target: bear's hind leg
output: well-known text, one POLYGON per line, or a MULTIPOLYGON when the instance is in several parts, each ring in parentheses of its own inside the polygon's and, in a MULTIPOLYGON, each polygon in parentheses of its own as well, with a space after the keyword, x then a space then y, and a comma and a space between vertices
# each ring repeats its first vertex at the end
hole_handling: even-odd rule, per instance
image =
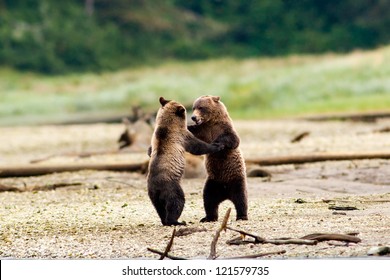
POLYGON ((170 196, 166 205, 166 224, 164 224, 168 226, 173 225, 186 225, 186 223, 184 222, 179 222, 178 220, 184 208, 185 200, 184 193, 181 188, 179 184, 175 189, 177 190, 175 193, 170 196))
POLYGON ((206 217, 202 218, 199 222, 213 222, 218 220, 218 210, 219 204, 227 198, 226 189, 225 191, 225 186, 221 184, 216 181, 209 179, 208 178, 205 184, 203 195, 205 212, 206 212, 206 217))
POLYGON ((167 204, 166 214, 167 212, 166 219, 166 224, 164 224, 168 226, 175 225, 186 225, 186 223, 184 222, 179 222, 178 220, 181 214, 184 207, 184 201, 172 201, 167 204))
POLYGON ((160 218, 162 224, 165 225, 166 225, 166 215, 167 217, 166 208, 166 202, 162 200, 158 199, 152 199, 152 202, 160 218))
POLYGON ((247 196, 245 182, 239 182, 241 183, 236 183, 232 186, 231 187, 230 195, 229 199, 231 200, 235 207, 236 211, 236 220, 248 220, 247 209, 248 209, 247 196))

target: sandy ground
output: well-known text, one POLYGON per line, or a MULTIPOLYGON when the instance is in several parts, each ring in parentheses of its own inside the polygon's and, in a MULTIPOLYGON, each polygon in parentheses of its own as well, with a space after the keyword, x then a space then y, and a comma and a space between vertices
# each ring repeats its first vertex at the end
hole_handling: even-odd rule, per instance
MULTIPOLYGON (((97 171, 80 171, 32 177, 0 179, 0 184, 25 189, 48 187, 62 183, 75 185, 46 191, 0 192, 0 258, 43 258, 47 259, 82 258, 110 258, 114 259, 135 258, 158 258, 155 254, 148 252, 147 248, 151 247, 163 251, 174 228, 161 226, 156 213, 147 195, 145 175, 136 173, 97 171)), ((390 246, 390 160, 357 160, 353 161, 325 162, 299 165, 283 165, 264 168, 272 174, 271 178, 248 178, 249 208, 250 221, 236 221, 234 208, 228 223, 231 227, 250 232, 267 239, 285 237, 297 238, 315 232, 334 233, 358 232, 362 241, 356 244, 331 241, 321 242, 316 245, 294 245, 250 244, 237 246, 227 245, 226 241, 239 235, 231 231, 223 232, 218 242, 217 251, 219 258, 224 258, 283 250, 285 254, 269 256, 268 258, 311 258, 366 257, 369 249, 375 246, 390 246), (358 209, 353 211, 337 211, 329 209, 330 206, 352 206, 358 209)), ((292 120, 235 122, 242 141, 241 148, 246 158, 258 158, 272 156, 303 155, 318 153, 359 152, 390 152, 390 134, 375 132, 390 125, 390 119, 383 119, 373 123, 345 122, 312 122, 292 120), (309 136, 297 143, 289 142, 293 137, 304 131, 310 132, 309 136)), ((127 153, 98 155, 85 158, 77 157, 77 153, 111 151, 117 149, 116 139, 123 130, 123 125, 110 124, 22 127, 0 127, 0 166, 27 164, 32 160, 46 159, 37 164, 95 162, 137 162, 147 160, 146 152, 147 144, 140 140, 127 153)), ((220 207, 220 221, 216 223, 198 223, 203 216, 202 192, 204 176, 198 178, 183 178, 183 186, 186 196, 186 204, 180 220, 187 221, 187 227, 202 230, 188 235, 175 238, 171 254, 189 258, 205 258, 209 255, 211 242, 225 212, 232 204, 226 200, 220 207)), ((248 171, 256 167, 248 165, 248 171)))

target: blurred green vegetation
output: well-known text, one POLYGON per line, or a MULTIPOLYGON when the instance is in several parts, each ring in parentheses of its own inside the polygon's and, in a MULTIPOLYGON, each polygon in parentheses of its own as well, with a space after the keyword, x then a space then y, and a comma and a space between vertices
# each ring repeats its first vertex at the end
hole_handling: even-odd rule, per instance
POLYGON ((250 119, 282 117, 334 112, 347 112, 385 110, 390 108, 390 46, 371 51, 357 51, 346 54, 306 55, 295 55, 284 57, 239 59, 227 58, 193 62, 167 62, 158 66, 144 66, 113 72, 74 74, 58 76, 49 76, 41 74, 17 71, 4 68, 0 69, 0 76, 7 79, 0 79, 0 124, 50 122, 66 119, 70 115, 82 118, 94 116, 99 117, 131 113, 131 106, 141 106, 146 110, 152 112, 159 108, 158 97, 163 96, 168 99, 174 99, 188 106, 200 95, 211 94, 220 96, 234 118, 250 119))
POLYGON ((384 47, 390 43, 390 1, 374 0, 317 1, 313 0, 245 0, 69 0, 65 1, 47 0, 0 0, 0 124, 59 121, 70 117, 99 117, 129 113, 132 106, 141 106, 150 112, 158 109, 158 96, 177 100, 189 106, 200 95, 209 94, 220 95, 234 117, 248 119, 321 113, 381 110, 390 108, 390 65, 390 47, 384 47))
POLYGON ((366 49, 382 46, 390 43, 390 1, 376 0, 330 0, 326 1, 308 0, 247 0, 243 1, 229 0, 71 0, 64 1, 50 0, 0 0, 0 65, 26 71, 54 74, 89 71, 98 72, 148 64, 152 65, 173 59, 195 60, 223 57, 248 58, 258 56, 272 56, 289 55, 298 53, 347 52, 357 48, 366 49))

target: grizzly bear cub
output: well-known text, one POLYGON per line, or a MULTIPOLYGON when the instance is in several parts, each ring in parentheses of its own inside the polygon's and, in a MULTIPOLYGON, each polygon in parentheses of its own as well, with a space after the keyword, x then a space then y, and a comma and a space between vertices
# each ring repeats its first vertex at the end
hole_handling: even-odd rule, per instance
POLYGON ((240 139, 233 126, 232 121, 224 104, 220 101, 220 97, 214 96, 201 96, 194 102, 192 120, 196 123, 188 128, 196 137, 208 143, 219 143, 225 147, 222 151, 206 155, 206 163, 207 177, 204 188, 203 195, 204 205, 206 216, 200 222, 218 221, 218 207, 220 203, 227 199, 233 202, 236 210, 237 220, 248 220, 247 211, 248 205, 247 200, 246 177, 246 169, 243 157, 239 148, 240 139))
POLYGON ((174 101, 166 100, 161 96, 159 100, 161 105, 156 116, 156 124, 148 153, 151 158, 149 162, 147 180, 148 190, 148 194, 160 218, 163 225, 181 225, 186 224, 178 221, 184 207, 185 200, 184 193, 180 185, 180 182, 184 172, 185 164, 185 151, 189 152, 195 155, 200 155, 210 153, 217 152, 223 149, 223 144, 208 144, 198 139, 188 131, 187 126, 185 107, 179 103, 174 101))

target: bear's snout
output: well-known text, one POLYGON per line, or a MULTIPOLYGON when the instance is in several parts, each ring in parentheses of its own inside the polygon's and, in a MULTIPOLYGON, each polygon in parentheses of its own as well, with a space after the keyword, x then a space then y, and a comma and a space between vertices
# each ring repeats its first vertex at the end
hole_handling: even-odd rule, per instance
POLYGON ((196 125, 200 125, 203 121, 203 118, 199 117, 195 115, 192 115, 191 118, 196 124, 196 125))

